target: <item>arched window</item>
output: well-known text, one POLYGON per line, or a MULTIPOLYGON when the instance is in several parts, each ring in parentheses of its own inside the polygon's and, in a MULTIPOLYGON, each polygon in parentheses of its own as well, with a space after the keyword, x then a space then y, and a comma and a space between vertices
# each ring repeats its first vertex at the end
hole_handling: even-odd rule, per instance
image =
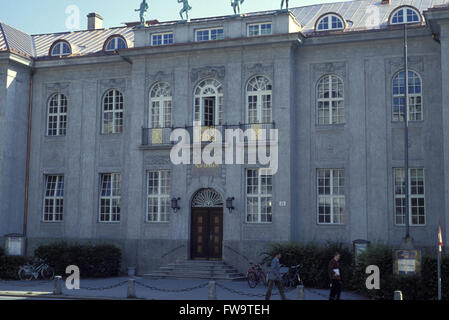
POLYGON ((194 94, 194 121, 199 123, 202 126, 214 126, 221 125, 223 121, 223 91, 221 83, 214 79, 207 79, 200 82, 196 88, 194 94))
POLYGON ((317 90, 318 116, 318 124, 322 125, 333 124, 340 124, 345 123, 344 106, 344 87, 343 80, 339 77, 335 75, 326 75, 319 80, 317 90))
POLYGON ((63 56, 70 55, 72 52, 70 44, 66 41, 61 40, 54 43, 51 48, 51 56, 63 56))
POLYGON ((52 95, 48 102, 48 106, 47 135, 50 136, 62 136, 66 135, 67 121, 67 99, 65 95, 59 93, 52 95))
POLYGON ((103 107, 102 134, 108 134, 121 133, 123 130, 123 109, 124 101, 123 96, 121 92, 115 89, 110 89, 112 90, 107 91, 103 98, 103 107))
MULTIPOLYGON (((408 121, 418 121, 423 120, 422 103, 422 84, 421 77, 416 72, 409 70, 408 73, 408 96, 409 102, 408 111, 408 121)), ((404 121, 405 113, 405 72, 401 71, 394 76, 393 81, 393 103, 392 105, 393 121, 404 121)))
POLYGON ((394 25, 395 24, 402 24, 406 23, 409 24, 416 23, 420 23, 421 21, 421 15, 418 10, 412 7, 408 6, 402 6, 404 7, 400 7, 394 11, 392 13, 390 17, 390 24, 394 25))
POLYGON ((108 39, 105 46, 105 51, 114 51, 119 49, 123 49, 127 48, 127 44, 124 38, 120 36, 113 36, 108 39))
POLYGON ((315 28, 316 31, 337 30, 344 30, 345 28, 345 23, 343 18, 337 14, 331 13, 330 14, 326 14, 321 17, 317 21, 315 28))
POLYGON ((161 82, 154 85, 151 90, 150 95, 150 128, 166 128, 171 127, 172 109, 172 94, 170 86, 168 83, 161 82))
POLYGON ((272 123, 272 86, 271 81, 267 78, 263 76, 255 76, 248 82, 247 89, 247 121, 249 124, 268 123, 272 123))

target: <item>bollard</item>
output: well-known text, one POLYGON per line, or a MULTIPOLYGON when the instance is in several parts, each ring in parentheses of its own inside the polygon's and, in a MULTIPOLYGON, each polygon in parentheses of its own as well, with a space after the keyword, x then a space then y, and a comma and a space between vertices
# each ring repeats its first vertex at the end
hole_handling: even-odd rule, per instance
POLYGON ((208 294, 208 300, 216 300, 216 282, 214 281, 210 281, 209 284, 208 289, 209 287, 208 294))
POLYGON ((395 291, 394 294, 394 300, 403 300, 403 296, 401 291, 395 291))
POLYGON ((60 276, 55 276, 54 281, 54 287, 53 294, 56 295, 62 295, 62 277, 60 276))
POLYGON ((134 279, 130 279, 128 280, 127 295, 127 299, 135 299, 136 297, 135 287, 135 283, 134 279))
POLYGON ((304 300, 304 286, 302 285, 298 285, 297 288, 297 296, 296 300, 304 300))

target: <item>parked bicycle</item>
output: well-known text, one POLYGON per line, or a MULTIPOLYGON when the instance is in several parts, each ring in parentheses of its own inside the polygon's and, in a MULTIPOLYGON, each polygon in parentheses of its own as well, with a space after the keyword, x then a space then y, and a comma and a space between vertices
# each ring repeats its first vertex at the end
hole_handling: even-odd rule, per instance
POLYGON ((303 285, 303 283, 299 270, 301 266, 302 265, 295 265, 297 266, 293 266, 289 267, 287 272, 282 274, 282 283, 284 287, 295 287, 299 285, 303 285))
POLYGON ((49 266, 46 260, 40 259, 37 263, 33 264, 27 264, 23 266, 19 267, 18 275, 20 280, 31 281, 33 278, 37 280, 40 277, 45 280, 53 280, 55 272, 53 268, 49 266))
POLYGON ((251 261, 250 263, 250 267, 247 273, 247 278, 248 284, 250 288, 255 288, 262 280, 262 283, 266 286, 267 286, 267 282, 265 272, 264 272, 261 264, 254 265, 251 261))

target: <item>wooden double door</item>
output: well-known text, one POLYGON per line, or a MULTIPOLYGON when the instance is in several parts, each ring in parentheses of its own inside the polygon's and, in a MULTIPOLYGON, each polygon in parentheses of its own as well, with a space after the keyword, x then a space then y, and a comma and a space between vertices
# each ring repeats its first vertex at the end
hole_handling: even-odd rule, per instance
POLYGON ((196 260, 222 260, 223 229, 223 208, 192 208, 191 221, 191 259, 196 260))

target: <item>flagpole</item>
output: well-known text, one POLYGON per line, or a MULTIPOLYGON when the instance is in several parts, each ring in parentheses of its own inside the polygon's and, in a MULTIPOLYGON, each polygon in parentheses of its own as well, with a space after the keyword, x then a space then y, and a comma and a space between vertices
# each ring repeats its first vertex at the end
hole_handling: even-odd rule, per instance
POLYGON ((409 187, 409 146, 408 139, 409 141, 408 126, 408 122, 409 118, 408 114, 409 108, 408 93, 408 85, 409 81, 408 72, 408 40, 407 27, 407 23, 408 22, 404 21, 404 61, 405 93, 405 106, 404 121, 405 137, 404 141, 405 165, 405 183, 406 195, 405 199, 406 221, 405 225, 406 227, 406 233, 405 240, 408 241, 410 237, 410 220, 409 187))

